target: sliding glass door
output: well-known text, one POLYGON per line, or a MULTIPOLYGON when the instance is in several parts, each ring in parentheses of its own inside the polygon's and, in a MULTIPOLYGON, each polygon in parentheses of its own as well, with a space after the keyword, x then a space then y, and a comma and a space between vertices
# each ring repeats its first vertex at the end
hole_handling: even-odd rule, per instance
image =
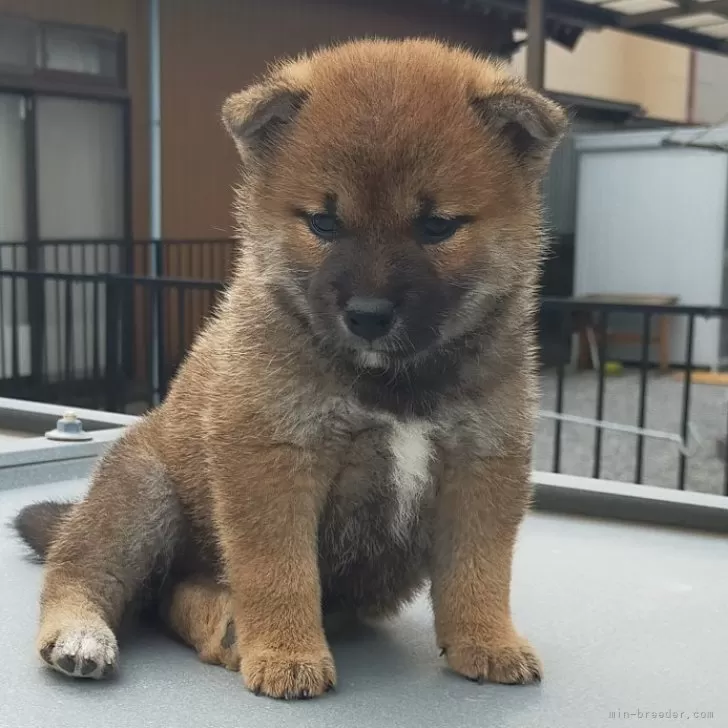
MULTIPOLYGON (((123 107, 116 103, 55 97, 38 97, 36 102, 38 231, 41 264, 47 272, 95 275, 119 271, 124 225, 124 184, 123 107)), ((105 287, 98 283, 68 283, 62 281, 45 284, 44 341, 47 374, 50 379, 82 379, 105 367, 105 287)))
MULTIPOLYGON (((122 103, 53 95, 0 93, 0 270, 92 275, 119 272, 123 263, 125 228, 125 107, 122 103)), ((4 382, 3 393, 13 393, 13 387, 29 378, 35 383, 87 379, 103 371, 105 352, 105 287, 100 283, 64 280, 16 279, 0 275, 0 383, 4 382)))
POLYGON ((0 11, 0 395, 55 399, 75 390, 87 392, 89 381, 103 378, 106 351, 105 320, 106 289, 101 274, 118 271, 128 263, 126 240, 130 233, 129 183, 130 157, 129 104, 126 83, 126 36, 107 29, 40 20, 0 11))

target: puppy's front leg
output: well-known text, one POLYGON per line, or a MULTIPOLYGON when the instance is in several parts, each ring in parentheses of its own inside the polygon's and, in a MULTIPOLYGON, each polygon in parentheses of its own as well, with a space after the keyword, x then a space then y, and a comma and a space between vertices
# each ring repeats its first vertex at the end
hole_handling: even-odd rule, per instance
POLYGON ((293 448, 277 447, 224 458, 215 463, 215 513, 231 588, 241 670, 245 684, 251 691, 279 698, 308 698, 327 692, 335 683, 334 663, 323 632, 317 546, 318 521, 326 494, 326 482, 307 454, 293 448))
POLYGON ((448 467, 438 494, 432 573, 432 591, 438 642, 453 670, 473 680, 506 683, 529 683, 540 679, 541 665, 536 653, 514 628, 510 613, 510 589, 513 550, 518 528, 528 504, 528 459, 486 458, 448 467))

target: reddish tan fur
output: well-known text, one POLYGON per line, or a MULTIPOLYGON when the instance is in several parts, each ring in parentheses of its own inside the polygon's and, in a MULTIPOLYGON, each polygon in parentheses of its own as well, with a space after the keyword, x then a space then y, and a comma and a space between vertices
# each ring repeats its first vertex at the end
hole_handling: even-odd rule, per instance
MULTIPOLYGON (((335 670, 322 625, 322 602, 333 583, 320 553, 330 513, 342 514, 369 462, 380 462, 383 444, 371 434, 414 418, 433 426, 428 438, 436 453, 432 489, 424 492, 415 552, 427 553, 438 640, 453 670, 478 681, 527 682, 540 676, 539 660, 511 623, 509 600, 513 544, 528 503, 530 448, 536 395, 531 327, 541 249, 540 178, 564 126, 564 113, 492 63, 430 41, 366 41, 337 47, 275 67, 259 85, 230 98, 223 116, 243 159, 235 210, 243 243, 234 280, 218 310, 196 342, 164 403, 136 426, 103 459, 86 499, 67 517, 49 554, 37 648, 54 667, 78 674, 88 656, 79 647, 60 668, 57 661, 70 655, 63 642, 83 631, 110 646, 108 665, 116 664, 114 630, 127 604, 153 572, 176 574, 166 621, 207 660, 239 667, 249 689, 276 697, 303 697, 323 694, 335 681, 335 670), (313 312, 312 305, 333 306, 328 287, 315 302, 294 280, 324 266, 331 250, 314 237, 296 211, 318 211, 329 192, 336 193, 337 215, 372 251, 355 270, 365 288, 380 290, 404 254, 416 256, 430 286, 448 286, 455 303, 438 320, 438 338, 392 372, 414 371, 434 350, 459 367, 452 386, 424 375, 433 395, 383 414, 351 397, 369 376, 364 370, 347 379, 298 320, 309 318, 313 331, 325 336, 333 314, 313 312), (467 215, 471 220, 446 243, 418 250, 406 240, 424 194, 444 216, 467 215), (509 142, 513 119, 539 137, 532 151, 519 157, 509 142), (238 642, 232 649, 219 646, 232 614, 238 642), (272 141, 261 136, 273 119, 283 121, 272 141), (216 581, 199 582, 198 574, 212 575, 216 581)), ((380 593, 358 598, 357 606, 387 615, 416 594, 424 575, 410 574, 395 588, 398 566, 380 593)), ((366 560, 375 548, 360 544, 361 558, 366 560)), ((351 572, 352 589, 365 589, 351 572)))
POLYGON ((169 602, 163 605, 163 617, 168 626, 183 640, 195 649, 202 661, 212 664, 221 665, 230 670, 238 671, 240 662, 234 626, 234 618, 229 589, 210 579, 198 578, 183 581, 173 587, 169 602))
POLYGON ((533 650, 516 632, 511 622, 509 597, 513 549, 517 530, 527 504, 523 484, 529 476, 528 461, 525 457, 506 457, 472 462, 465 468, 461 464, 448 468, 440 493, 439 514, 432 574, 432 587, 438 643, 454 670, 472 679, 506 683, 530 682, 541 675, 541 663, 533 650))

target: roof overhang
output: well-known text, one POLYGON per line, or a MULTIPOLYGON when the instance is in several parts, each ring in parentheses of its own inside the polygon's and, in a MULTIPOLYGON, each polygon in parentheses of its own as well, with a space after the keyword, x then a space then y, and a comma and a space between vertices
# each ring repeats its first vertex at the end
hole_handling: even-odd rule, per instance
MULTIPOLYGON (((548 37, 558 41, 553 32, 549 32, 548 26, 563 28, 562 33, 569 35, 569 28, 581 31, 588 29, 612 28, 694 48, 728 55, 728 0, 542 0, 548 37)), ((498 8, 504 11, 518 13, 525 18, 532 0, 478 0, 482 7, 498 8)))

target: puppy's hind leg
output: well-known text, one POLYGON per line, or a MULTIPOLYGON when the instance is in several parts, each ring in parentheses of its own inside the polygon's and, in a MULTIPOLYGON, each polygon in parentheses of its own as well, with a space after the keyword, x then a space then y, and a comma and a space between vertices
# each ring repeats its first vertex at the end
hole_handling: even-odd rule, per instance
POLYGON ((183 580, 171 586, 168 596, 164 601, 160 610, 160 616, 169 629, 195 650, 202 661, 210 664, 221 665, 236 672, 239 668, 239 660, 230 590, 211 578, 199 576, 183 580))
POLYGON ((75 507, 60 529, 48 553, 46 572, 41 598, 41 616, 36 648, 43 660, 54 669, 72 677, 101 678, 113 672, 118 662, 118 647, 114 632, 120 621, 125 608, 151 574, 157 570, 167 570, 181 535, 183 519, 180 506, 163 466, 145 441, 143 428, 148 424, 143 422, 115 444, 102 461, 94 476, 88 496, 75 507))

